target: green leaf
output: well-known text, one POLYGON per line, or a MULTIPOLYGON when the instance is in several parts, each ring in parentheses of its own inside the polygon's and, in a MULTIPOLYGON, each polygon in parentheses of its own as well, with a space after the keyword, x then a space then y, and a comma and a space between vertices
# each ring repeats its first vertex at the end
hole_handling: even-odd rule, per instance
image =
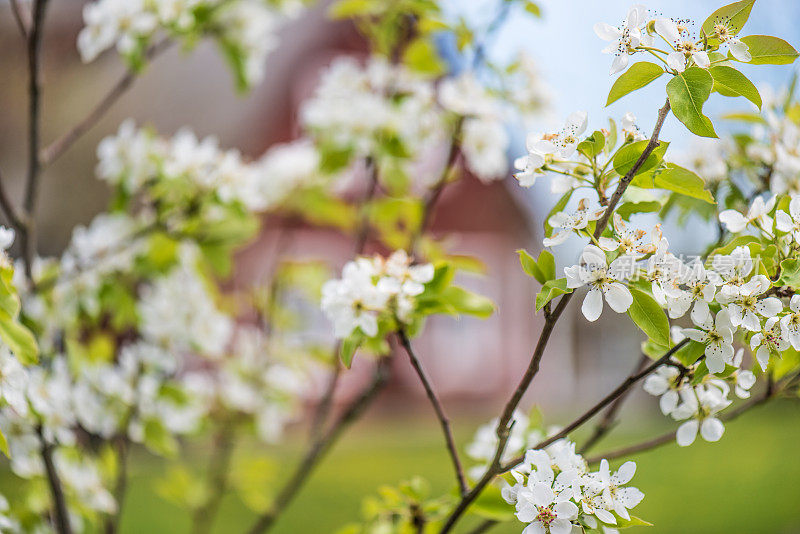
POLYGON ((662 206, 660 202, 656 201, 644 201, 640 202, 625 202, 615 211, 625 220, 629 220, 631 215, 638 213, 647 213, 658 212, 662 206))
POLYGON ((726 66, 713 66, 708 69, 714 81, 713 89, 724 96, 732 97, 743 96, 752 102, 761 110, 762 100, 756 86, 743 74, 734 68, 726 66))
POLYGON ((350 368, 355 353, 363 341, 365 335, 358 330, 357 330, 344 339, 341 343, 339 354, 341 360, 346 368, 350 368))
POLYGON ((780 264, 781 270, 781 275, 779 281, 780 285, 785 285, 797 288, 800 288, 800 260, 792 258, 783 260, 780 264))
POLYGON ((752 59, 746 63, 757 65, 762 64, 771 64, 780 65, 793 63, 799 54, 794 47, 784 40, 777 37, 762 35, 752 35, 741 38, 742 42, 748 45, 752 59))
POLYGON ((684 365, 687 366, 693 365, 704 353, 705 349, 705 344, 693 341, 691 341, 675 353, 674 357, 684 365))
POLYGON ((612 86, 605 105, 607 106, 624 96, 647 85, 658 78, 665 73, 663 68, 651 62, 641 61, 634 64, 618 78, 612 86))
POLYGON ((547 280, 539 268, 535 259, 524 249, 517 250, 523 271, 530 276, 536 279, 539 283, 544 284, 547 280))
POLYGON ((536 302, 535 303, 537 311, 541 309, 550 301, 557 296, 573 292, 572 289, 567 288, 567 282, 566 278, 558 278, 560 279, 550 280, 544 284, 536 298, 536 302))
POLYGON ((605 145, 605 137, 603 133, 599 131, 595 131, 595 132, 577 145, 577 150, 590 159, 600 153, 603 149, 605 145))
POLYGON ((1 430, 0 433, 0 449, 6 457, 10 458, 10 454, 7 440, 1 430))
POLYGON ((542 250, 539 255, 538 260, 538 264, 540 269, 546 280, 550 280, 555 279, 555 262, 553 254, 547 250, 542 250))
POLYGON ((719 23, 723 24, 727 27, 729 34, 734 35, 739 33, 747 21, 753 6, 756 0, 742 0, 724 6, 713 12, 703 23, 701 27, 702 32, 712 40, 716 42, 719 40, 712 37, 715 33, 715 25, 719 23))
POLYGON ((27 328, 15 320, 0 320, 0 336, 19 360, 21 362, 26 365, 30 365, 35 364, 38 360, 39 350, 34 336, 27 328))
POLYGON ((444 72, 444 65, 437 53, 430 39, 423 37, 414 40, 407 46, 403 54, 403 62, 410 68, 415 71, 426 74, 434 75, 438 75, 444 72))
POLYGON ((710 192, 706 190, 704 181, 700 176, 689 170, 672 163, 666 163, 651 172, 636 176, 631 184, 638 187, 664 189, 668 190, 713 204, 715 203, 713 196, 710 192))
MULTIPOLYGON (((649 142, 648 139, 624 145, 618 150, 613 159, 614 170, 621 176, 623 176, 632 169, 644 151, 649 142)), ((670 143, 662 141, 651 153, 640 168, 638 169, 637 174, 643 173, 655 167, 662 159, 670 143)))
POLYGON ((540 7, 537 3, 530 0, 526 0, 524 3, 524 7, 525 11, 536 17, 542 17, 542 12, 540 7))
POLYGON ((669 323, 666 314, 653 297, 637 289, 629 288, 633 298, 633 302, 627 313, 638 327, 654 342, 659 345, 668 346, 670 341, 669 334, 670 330, 669 323))
POLYGON ((690 67, 682 73, 675 76, 667 84, 666 89, 672 110, 675 115, 691 132, 704 137, 718 137, 709 118, 704 115, 702 111, 703 105, 710 95, 713 85, 713 79, 707 71, 698 67, 690 67))
POLYGON ((333 19, 350 18, 358 16, 368 15, 380 8, 378 4, 369 0, 340 0, 329 7, 329 14, 333 19))
POLYGON ((555 278, 555 266, 554 257, 552 253, 546 250, 542 250, 537 261, 524 249, 517 250, 522 267, 526 274, 535 278, 541 284, 545 284, 547 281, 555 278))
POLYGON ((495 306, 493 302, 487 298, 457 286, 450 286, 443 291, 441 295, 443 301, 453 307, 457 313, 471 315, 482 318, 486 318, 492 315, 495 310, 495 306))

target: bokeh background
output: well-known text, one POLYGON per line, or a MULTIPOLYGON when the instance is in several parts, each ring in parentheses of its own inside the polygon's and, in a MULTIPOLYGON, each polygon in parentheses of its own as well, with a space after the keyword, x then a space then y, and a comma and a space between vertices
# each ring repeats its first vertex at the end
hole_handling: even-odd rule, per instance
MULTIPOLYGON (((39 221, 42 254, 59 253, 76 224, 85 223, 104 208, 109 191, 94 178, 95 146, 129 116, 168 135, 187 125, 199 135, 218 135, 223 146, 236 147, 255 158, 272 144, 296 137, 297 106, 312 92, 320 70, 339 54, 364 55, 365 45, 351 25, 327 20, 325 2, 282 30, 281 46, 268 58, 266 81, 247 95, 236 94, 221 56, 206 43, 189 52, 173 49, 150 65, 114 109, 45 175, 39 221)), ((457 440, 464 445, 477 427, 495 414, 526 364, 542 319, 532 313, 537 284, 520 273, 514 249, 540 250, 542 219, 555 199, 544 184, 523 192, 511 179, 485 187, 470 179, 447 191, 433 224, 434 231, 447 237, 456 251, 481 257, 488 265, 488 276, 463 281, 498 302, 500 312, 489 321, 432 319, 418 349, 454 420, 457 440)), ((759 409, 730 424, 721 443, 698 443, 685 450, 670 444, 657 453, 639 454, 636 484, 648 496, 636 512, 654 523, 651 532, 800 533, 800 463, 795 458, 800 436, 800 405, 785 401, 759 409)), ((423 474, 437 491, 445 491, 450 483, 450 468, 432 412, 404 359, 399 359, 395 381, 368 415, 342 440, 274 531, 283 533, 330 532, 358 515, 363 496, 374 493, 379 486, 423 474)), ((572 110, 585 109, 596 126, 632 110, 646 133, 663 98, 657 84, 605 108, 610 60, 591 28, 596 21, 617 22, 629 9, 627 0, 543 0, 541 20, 511 14, 486 53, 500 60, 522 47, 537 61, 543 82, 551 88, 551 104, 536 128, 556 124, 572 110)), ((539 375, 523 405, 540 405, 547 423, 558 424, 599 398, 638 362, 640 338, 632 326, 608 314, 592 325, 573 314, 560 323, 539 375)), ((44 140, 50 141, 81 117, 125 69, 113 53, 87 66, 81 63, 75 46, 83 1, 54 0, 44 40, 44 140)), ((6 3, 0 0, 0 159, 12 196, 19 197, 24 163, 26 58, 6 3)), ((123 532, 184 532, 189 520, 181 511, 156 496, 151 486, 163 467, 156 459, 137 462, 123 532)), ((635 441, 675 426, 661 416, 653 399, 637 390, 623 411, 624 422, 597 449, 635 441)), ((800 0, 758 0, 747 33, 770 33, 800 45, 800 0)), ((265 221, 264 233, 242 254, 231 284, 244 284, 265 275, 278 221, 265 221)), ((301 232, 288 248, 287 255, 324 257, 336 269, 348 259, 340 235, 301 232)), ((676 249, 691 254, 715 237, 714 230, 697 220, 685 225, 669 224, 665 229, 676 249)), ((451 0, 445 5, 452 16, 463 16, 478 25, 491 19, 501 3, 495 0, 451 0)), ((665 13, 692 17, 700 21, 720 4, 715 0, 662 0, 649 6, 665 13)), ((278 452, 279 465, 263 467, 276 482, 302 451, 303 427, 299 425, 278 452)), ((248 525, 252 514, 233 496, 224 502, 217 532, 236 532, 248 525)), ((694 139, 671 117, 662 134, 677 150, 690 148, 694 139)), ((789 82, 788 69, 768 67, 752 72, 754 81, 779 86, 789 82)), ((442 37, 439 50, 455 69, 462 68, 451 38, 442 37)), ((518 124, 509 124, 515 143, 508 160, 522 153, 525 130, 518 124)), ((356 366, 341 390, 343 400, 365 371, 356 366)), ((558 264, 573 263, 578 242, 559 250, 558 264)), ((497 532, 519 532, 519 523, 497 528, 497 532)), ((710 101, 709 115, 719 113, 722 103, 710 101)), ((200 447, 187 453, 201 458, 205 451, 200 447)), ((318 324, 322 336, 329 336, 327 324, 318 324)), ((742 99, 734 104, 748 110, 748 103, 742 99)))

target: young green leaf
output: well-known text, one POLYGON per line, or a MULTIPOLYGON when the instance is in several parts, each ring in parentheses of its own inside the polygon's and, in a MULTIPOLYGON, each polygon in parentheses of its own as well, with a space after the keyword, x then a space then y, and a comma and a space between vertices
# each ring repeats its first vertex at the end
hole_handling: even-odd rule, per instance
POLYGON ((633 302, 627 313, 638 327, 654 342, 659 345, 665 346, 669 346, 669 332, 670 334, 669 322, 664 311, 650 295, 634 288, 629 288, 633 298, 633 302))
POLYGON ((651 62, 642 61, 635 63, 616 80, 609 92, 606 104, 607 106, 624 96, 647 85, 665 73, 663 68, 651 62))
POLYGON ((535 259, 524 249, 517 250, 523 271, 530 276, 536 279, 539 283, 544 284, 547 280, 538 265, 535 259))
MULTIPOLYGON (((622 146, 617 152, 613 159, 613 166, 615 171, 621 176, 625 175, 635 164, 644 151, 649 141, 647 140, 642 140, 622 146)), ((662 141, 651 153, 636 173, 639 174, 646 172, 660 163, 670 143, 662 141)))
POLYGON ((558 278, 560 279, 550 280, 544 284, 536 298, 536 311, 540 310, 549 302, 554 298, 559 295, 567 294, 572 292, 572 289, 567 288, 567 282, 566 278, 558 278))
POLYGON ((790 286, 796 288, 800 288, 800 261, 793 258, 782 260, 780 265, 781 269, 780 284, 790 286))
POLYGON ((341 342, 340 351, 340 357, 342 362, 346 368, 350 368, 355 353, 363 341, 363 334, 357 331, 353 333, 341 342))
POLYGON ((762 35, 752 35, 741 38, 742 42, 748 45, 752 59, 746 63, 758 65, 759 64, 773 64, 777 65, 786 64, 791 64, 799 55, 793 46, 784 40, 777 37, 762 35))
POLYGON ((666 163, 649 173, 639 175, 635 177, 631 185, 639 187, 648 188, 666 189, 687 196, 701 200, 711 204, 715 203, 714 199, 711 193, 705 189, 705 184, 702 178, 693 172, 689 170, 672 163, 666 163))
POLYGON ((712 66, 708 70, 714 80, 713 89, 724 96, 732 97, 743 96, 752 102, 761 110, 762 100, 757 88, 746 76, 734 68, 726 66, 712 66))
POLYGON ((0 320, 0 336, 9 347, 22 364, 29 365, 35 364, 38 360, 39 350, 34 335, 24 326, 15 320, 0 320))
POLYGON ((537 263, 546 281, 555 279, 555 262, 553 254, 547 250, 542 250, 539 255, 537 263))
POLYGON ((735 35, 740 32, 747 21, 755 1, 756 0, 742 0, 724 6, 713 12, 703 23, 701 27, 703 33, 713 42, 719 42, 715 29, 717 25, 724 25, 728 34, 735 35))
POLYGON ((673 113, 691 132, 704 137, 718 137, 710 119, 703 114, 703 105, 710 95, 713 85, 713 79, 707 71, 698 67, 691 67, 677 75, 667 83, 666 89, 673 113))
POLYGON ((444 302, 452 307, 457 312, 461 314, 472 315, 481 318, 486 318, 492 315, 495 310, 495 306, 493 302, 487 298, 457 286, 450 286, 442 292, 441 297, 444 302))
POLYGON ((603 149, 605 145, 605 137, 603 133, 599 131, 595 131, 594 133, 578 144, 577 150, 590 159, 600 153, 603 149))

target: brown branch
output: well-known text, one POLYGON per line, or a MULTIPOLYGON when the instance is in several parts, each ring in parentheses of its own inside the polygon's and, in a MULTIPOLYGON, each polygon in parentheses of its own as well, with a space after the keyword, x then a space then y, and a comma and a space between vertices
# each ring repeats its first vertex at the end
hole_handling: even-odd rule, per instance
POLYGON ((27 40, 30 29, 30 15, 24 11, 19 4, 19 0, 10 0, 10 5, 12 13, 18 28, 23 38, 27 40))
POLYGON ((13 204, 6 191, 2 174, 0 174, 0 208, 11 226, 20 232, 24 231, 24 222, 16 212, 13 204))
MULTIPOLYGON (((53 162, 74 144, 77 140, 94 126, 123 94, 130 88, 138 76, 139 72, 130 68, 112 87, 109 91, 89 112, 83 119, 42 150, 39 156, 40 165, 47 166, 53 162)), ((165 38, 150 47, 145 53, 145 59, 151 60, 168 49, 175 41, 165 38)))
MULTIPOLYGON (((800 376, 800 372, 792 376, 781 381, 779 385, 769 382, 764 392, 761 396, 752 398, 747 402, 728 412, 721 415, 720 419, 727 422, 733 420, 753 408, 772 400, 791 387, 800 376)), ((675 430, 639 443, 604 453, 590 458, 586 461, 591 464, 597 463, 604 458, 610 460, 615 459, 650 450, 670 442, 676 438, 677 430, 675 430)), ((773 378, 770 374, 769 379, 773 378)))
MULTIPOLYGON (((588 451, 609 432, 614 422, 618 412, 632 391, 631 387, 624 392, 609 406, 601 420, 595 428, 592 434, 579 451, 579 454, 584 454, 588 451)), ((649 360, 648 355, 642 354, 632 374, 636 374, 643 369, 649 360)))
POLYGON ((378 363, 372 380, 368 388, 357 398, 353 401, 329 430, 318 438, 308 450, 294 472, 276 496, 270 510, 262 514, 248 531, 251 534, 258 534, 268 531, 273 525, 285 508, 305 484, 321 459, 330 449, 333 444, 345 429, 357 419, 387 383, 390 371, 391 358, 383 357, 378 363))
MULTIPOLYGON (((546 318, 538 341, 527 369, 506 405, 496 427, 498 442, 495 459, 478 482, 458 503, 442 528, 441 534, 449 532, 471 504, 491 481, 502 469, 500 463, 505 447, 510 429, 509 424, 515 411, 533 379, 538 373, 543 354, 556 323, 575 292, 563 295, 555 308, 546 318)), ((665 119, 670 109, 670 104, 668 99, 659 111, 656 124, 651 138, 642 153, 633 166, 620 180, 618 185, 596 227, 593 237, 598 238, 605 229, 626 188, 652 152, 659 144, 658 138, 665 119)))
MULTIPOLYGON (((632 374, 621 383, 618 387, 557 433, 536 444, 532 449, 543 449, 554 442, 566 437, 573 431, 581 426, 614 401, 620 397, 641 379, 642 379, 658 368, 667 363, 674 354, 689 342, 689 338, 685 338, 670 349, 666 353, 653 363, 637 373, 632 374)), ((505 472, 524 460, 524 456, 519 456, 506 464, 503 469, 505 472)))
POLYGON ((235 426, 233 421, 227 420, 221 424, 214 439, 214 446, 209 460, 208 475, 209 488, 212 493, 202 505, 196 509, 192 519, 192 532, 196 534, 205 534, 211 531, 216 516, 228 485, 228 473, 235 443, 234 436, 235 426))
POLYGON ((44 438, 42 427, 38 425, 37 432, 41 447, 40 455, 43 461, 47 480, 53 502, 53 519, 55 531, 61 534, 71 534, 72 530, 69 518, 69 514, 63 489, 56 467, 53 460, 53 452, 54 446, 44 438))
POLYGON ((427 396, 435 412, 445 438, 446 446, 452 461, 461 496, 465 495, 468 491, 463 469, 452 433, 449 420, 421 364, 412 347, 409 339, 404 331, 401 328, 397 333, 400 342, 408 356, 411 364, 420 380, 425 390, 427 396))
POLYGON ((121 518, 124 500, 127 492, 128 472, 128 454, 130 444, 127 435, 121 434, 116 437, 117 474, 113 490, 113 495, 117 505, 116 510, 106 518, 104 525, 104 530, 106 534, 114 534, 118 530, 121 518))
POLYGON ((493 528, 498 524, 498 521, 490 519, 487 519, 479 524, 467 534, 483 534, 487 532, 493 528))
POLYGON ((40 139, 41 101, 40 59, 44 20, 48 0, 34 0, 31 25, 28 34, 27 48, 29 77, 28 84, 29 101, 28 114, 28 166, 23 203, 25 216, 24 230, 21 234, 21 240, 25 265, 25 272, 28 279, 32 281, 32 263, 36 250, 35 210, 40 176, 40 168, 38 156, 40 139))

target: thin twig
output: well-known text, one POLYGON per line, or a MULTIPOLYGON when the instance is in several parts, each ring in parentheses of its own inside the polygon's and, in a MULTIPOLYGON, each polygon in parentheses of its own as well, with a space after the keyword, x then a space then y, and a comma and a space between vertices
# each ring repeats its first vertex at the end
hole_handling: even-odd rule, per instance
POLYGON ((27 40, 30 26, 30 15, 24 11, 19 4, 19 0, 10 0, 11 11, 22 37, 27 40))
POLYGON ((411 364, 420 380, 425 390, 427 396, 435 412, 445 438, 446 446, 452 461, 460 492, 462 496, 466 494, 468 490, 463 468, 459 457, 457 448, 452 433, 449 420, 417 356, 412 347, 409 339, 404 331, 400 329, 397 334, 401 344, 408 356, 411 364))
MULTIPOLYGON (((83 119, 42 150, 38 157, 42 166, 47 166, 53 162, 74 144, 77 140, 94 126, 123 94, 130 88, 138 76, 139 72, 130 68, 112 87, 109 91, 89 112, 83 119)), ((145 58, 149 61, 168 49, 175 42, 168 38, 164 38, 150 47, 145 54, 145 58)))
MULTIPOLYGON (((578 452, 583 455, 588 451, 609 432, 619 410, 632 391, 631 387, 624 392, 609 406, 601 420, 595 428, 592 434, 578 452)), ((648 355, 642 354, 632 374, 634 375, 642 370, 649 360, 648 355)))
MULTIPOLYGON (((638 453, 650 450, 669 443, 676 439, 677 429, 635 444, 603 453, 586 459, 589 464, 595 464, 599 462, 603 459, 610 460, 626 457, 638 453)), ((724 421, 731 421, 753 408, 767 402, 776 396, 776 392, 767 390, 764 395, 756 397, 741 405, 736 409, 722 415, 720 419, 724 421)))
POLYGON ((113 490, 113 495, 117 505, 116 510, 105 519, 104 530, 106 534, 114 534, 118 530, 122 514, 123 505, 127 491, 128 473, 128 456, 130 443, 127 434, 121 434, 116 437, 115 443, 116 447, 117 469, 116 479, 113 490))
MULTIPOLYGON (((476 484, 458 503, 442 528, 441 534, 449 532, 471 504, 502 468, 500 461, 507 442, 510 429, 509 425, 515 411, 533 379, 538 373, 543 354, 556 323, 574 294, 574 292, 563 295, 555 308, 546 318, 538 341, 527 369, 503 410, 496 428, 498 441, 495 458, 485 474, 476 484)), ((652 152, 659 144, 658 138, 665 119, 670 109, 670 104, 668 99, 658 113, 658 117, 651 138, 640 156, 629 171, 621 178, 618 185, 596 227, 593 237, 598 238, 605 229, 626 188, 652 152)))
POLYGON ((71 534, 72 530, 69 518, 69 514, 63 489, 56 467, 53 460, 53 452, 54 446, 45 439, 41 426, 37 426, 37 432, 41 447, 40 453, 43 461, 47 480, 53 502, 53 518, 55 530, 60 534, 71 534))
POLYGON ((29 80, 28 87, 29 97, 28 120, 28 166, 23 203, 25 216, 25 223, 21 238, 25 263, 25 272, 28 279, 32 281, 32 264, 36 249, 36 239, 35 212, 40 174, 40 168, 38 155, 40 139, 41 101, 40 56, 45 14, 48 0, 34 0, 32 20, 28 37, 28 60, 29 80))
POLYGON ((487 519, 482 522, 472 529, 468 534, 483 534, 487 532, 493 528, 498 524, 498 521, 490 519, 487 519))
MULTIPOLYGON (((632 374, 627 378, 615 389, 577 418, 563 428, 557 433, 536 444, 532 449, 543 449, 554 442, 566 437, 572 432, 581 426, 610 404, 621 396, 639 381, 669 361, 672 356, 690 341, 687 337, 666 352, 657 360, 637 373, 632 374)), ((523 460, 525 456, 519 456, 506 464, 503 469, 505 471, 512 468, 523 460)))
POLYGON ((0 173, 0 208, 11 226, 20 232, 24 231, 24 222, 17 213, 12 202, 7 193, 3 176, 0 173))
POLYGON ((378 362, 374 376, 369 386, 359 397, 354 400, 329 430, 318 438, 309 449, 289 479, 276 496, 270 510, 260 516, 248 532, 252 534, 257 534, 265 532, 271 528, 283 510, 305 484, 319 461, 330 449, 332 445, 344 430, 358 418, 387 383, 390 371, 391 361, 390 357, 384 357, 378 362))
POLYGON ((208 475, 208 486, 211 492, 205 503, 195 510, 192 522, 192 532, 196 534, 205 534, 211 531, 216 516, 228 485, 228 474, 230 463, 234 449, 234 421, 226 420, 219 428, 214 439, 214 446, 209 460, 208 475))

